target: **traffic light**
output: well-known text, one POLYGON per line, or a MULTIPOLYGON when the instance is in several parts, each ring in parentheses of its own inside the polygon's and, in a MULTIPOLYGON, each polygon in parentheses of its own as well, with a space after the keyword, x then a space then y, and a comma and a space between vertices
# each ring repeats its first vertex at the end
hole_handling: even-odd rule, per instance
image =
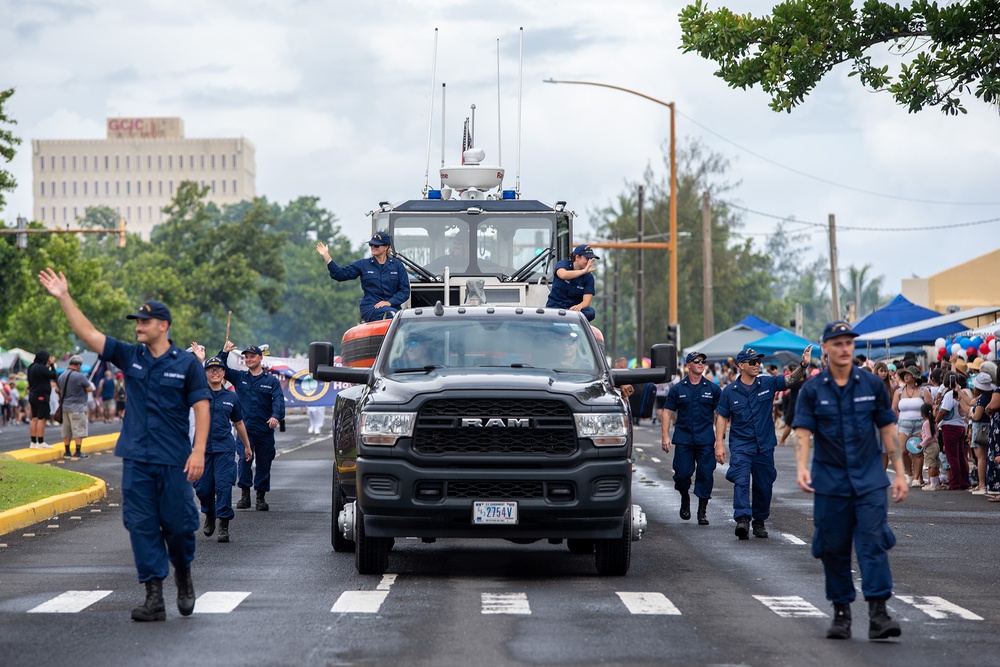
MULTIPOLYGON (((16 236, 16 246, 20 249, 27 249, 28 245, 27 233, 18 233, 16 236)), ((23 216, 18 216, 17 221, 17 230, 23 230, 27 228, 27 221, 23 216)))
POLYGON ((126 248, 126 224, 124 219, 120 219, 117 234, 117 248, 126 248))
POLYGON ((679 326, 676 324, 671 324, 667 326, 667 338, 666 343, 675 346, 675 348, 679 348, 679 326))

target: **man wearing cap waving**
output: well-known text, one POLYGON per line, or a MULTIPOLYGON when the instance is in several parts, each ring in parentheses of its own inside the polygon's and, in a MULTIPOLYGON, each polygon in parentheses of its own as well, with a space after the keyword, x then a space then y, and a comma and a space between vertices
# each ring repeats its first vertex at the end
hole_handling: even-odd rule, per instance
POLYGON ((699 500, 697 515, 698 525, 708 525, 707 508, 713 487, 713 475, 716 465, 713 445, 715 438, 713 427, 713 416, 721 395, 719 386, 703 377, 707 356, 694 350, 686 356, 686 377, 669 389, 663 408, 660 413, 662 449, 669 454, 672 442, 676 447, 673 462, 675 488, 681 495, 680 519, 687 520, 691 518, 689 493, 692 475, 695 475, 695 494, 699 500), (671 441, 670 426, 676 415, 676 423, 671 441))
POLYGON ((801 388, 793 424, 796 434, 797 483, 803 490, 814 494, 814 519, 813 556, 822 560, 826 582, 826 597, 834 604, 834 618, 826 637, 838 639, 850 638, 851 616, 850 605, 856 595, 851 569, 852 536, 861 575, 862 590, 869 607, 869 639, 884 639, 901 635, 900 624, 888 615, 885 603, 892 593, 892 579, 887 552, 896 542, 887 520, 887 489, 889 485, 875 431, 881 434, 882 442, 896 473, 891 492, 896 503, 906 498, 908 491, 891 400, 882 380, 853 366, 855 333, 845 321, 827 324, 822 337, 822 347, 830 366, 801 388), (815 437, 815 451, 809 471, 810 437, 815 437))
POLYGON ((229 353, 237 348, 228 339, 218 355, 225 369, 225 379, 233 385, 240 401, 253 455, 251 459, 240 459, 238 465, 238 485, 241 489, 241 497, 236 509, 248 509, 250 505, 250 486, 256 488, 256 499, 255 510, 268 512, 269 506, 264 496, 270 490, 271 466, 276 454, 275 447, 274 430, 285 417, 284 395, 277 377, 264 370, 261 363, 263 352, 259 346, 252 345, 243 350, 243 355, 248 371, 236 370, 228 366, 229 353))
POLYGON ((372 257, 358 260, 345 267, 339 267, 333 260, 325 243, 317 242, 316 249, 326 262, 331 279, 341 282, 360 278, 363 295, 359 305, 360 314, 363 321, 368 322, 390 318, 396 313, 409 298, 410 294, 409 278, 405 267, 399 259, 389 256, 388 252, 391 245, 391 235, 385 231, 377 231, 368 242, 372 257))
POLYGON ((735 535, 741 540, 749 539, 751 523, 754 537, 768 538, 765 522, 769 517, 773 483, 776 478, 774 452, 777 442, 772 414, 773 397, 776 392, 791 388, 804 381, 811 357, 811 345, 805 348, 799 365, 790 375, 760 376, 762 355, 749 348, 740 352, 735 359, 739 373, 738 378, 723 389, 716 412, 715 451, 717 463, 726 463, 724 440, 727 423, 732 422, 729 435, 730 463, 726 478, 734 484, 733 506, 736 523, 735 535))
POLYGON ((559 261, 556 265, 552 286, 545 308, 558 308, 579 311, 590 321, 595 320, 596 312, 590 305, 595 294, 595 281, 592 273, 596 270, 595 261, 599 258, 588 245, 582 244, 575 247, 570 259, 559 261))
POLYGON ((130 612, 135 621, 165 621, 162 585, 173 562, 178 593, 177 605, 181 615, 189 615, 194 611, 195 597, 191 573, 199 521, 192 486, 202 475, 209 422, 209 389, 204 370, 194 355, 179 348, 168 338, 172 315, 164 304, 150 300, 126 318, 134 320, 138 344, 123 343, 97 330, 76 305, 69 293, 66 277, 48 268, 39 273, 39 282, 58 300, 76 335, 102 358, 120 368, 125 375, 129 404, 114 453, 123 459, 122 485, 123 521, 129 533, 139 580, 146 588, 146 602, 130 612), (193 450, 189 435, 189 408, 194 408, 195 430, 193 450))

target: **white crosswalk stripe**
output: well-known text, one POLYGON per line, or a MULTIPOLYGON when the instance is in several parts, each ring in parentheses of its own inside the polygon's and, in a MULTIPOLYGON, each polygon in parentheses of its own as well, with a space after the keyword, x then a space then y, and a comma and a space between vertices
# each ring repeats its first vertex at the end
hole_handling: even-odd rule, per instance
POLYGON ((667 598, 662 593, 654 592, 617 592, 618 596, 632 614, 643 615, 681 615, 681 611, 667 598))
POLYGON ((919 596, 897 595, 897 599, 913 606, 935 619, 943 619, 953 616, 968 620, 975 620, 982 621, 984 618, 970 611, 936 596, 919 596))
POLYGON ((754 595, 753 597, 761 602, 779 616, 791 618, 806 617, 826 617, 827 614, 799 596, 770 596, 754 595))
POLYGON ((389 594, 389 590, 364 590, 360 591, 346 591, 342 593, 332 608, 330 612, 351 613, 362 613, 375 614, 379 612, 382 605, 389 594))
POLYGON ((202 594, 196 599, 195 612, 200 614, 211 613, 219 614, 230 613, 244 600, 252 593, 248 592, 232 592, 210 591, 202 594))
POLYGON ((526 593, 521 592, 519 593, 503 593, 499 594, 489 593, 481 593, 482 614, 512 614, 527 615, 532 614, 526 593))
POLYGON ((71 589, 29 610, 28 613, 76 613, 81 611, 111 594, 111 590, 76 591, 71 589))

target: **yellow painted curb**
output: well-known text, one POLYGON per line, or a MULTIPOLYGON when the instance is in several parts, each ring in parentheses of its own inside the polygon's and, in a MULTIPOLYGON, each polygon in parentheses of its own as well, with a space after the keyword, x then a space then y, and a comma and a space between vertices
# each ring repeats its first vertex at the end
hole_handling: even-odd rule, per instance
MULTIPOLYGON (((7 452, 12 458, 29 463, 47 463, 63 458, 64 448, 61 440, 57 443, 53 443, 53 449, 34 449, 26 448, 7 452)), ((81 449, 85 454, 110 449, 116 445, 120 433, 110 433, 102 435, 86 437, 82 440, 81 449)), ((74 452, 75 444, 71 442, 74 452)))
MULTIPOLYGON (((74 510, 104 498, 107 494, 106 483, 101 479, 86 475, 95 483, 86 489, 65 493, 31 503, 27 505, 11 509, 0 513, 0 535, 2 535, 47 519, 58 514, 74 510)), ((30 450, 34 451, 48 451, 46 450, 30 450)))

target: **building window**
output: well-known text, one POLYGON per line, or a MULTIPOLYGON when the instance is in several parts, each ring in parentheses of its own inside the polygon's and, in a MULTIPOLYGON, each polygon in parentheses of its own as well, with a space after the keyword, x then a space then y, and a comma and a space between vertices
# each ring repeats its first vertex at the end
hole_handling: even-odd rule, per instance
POLYGON ((83 156, 82 157, 82 168, 85 172, 87 169, 87 156, 85 155, 83 156))
POLYGON ((194 170, 195 166, 195 162, 194 157, 195 156, 191 155, 189 157, 189 165, 191 170, 194 170))
POLYGON ((73 196, 77 196, 77 183, 75 180, 72 184, 72 188, 73 196))
POLYGON ((227 184, 225 180, 222 180, 221 183, 222 189, 222 193, 225 194, 226 194, 226 190, 227 184))
POLYGON ((71 159, 72 168, 73 172, 77 170, 77 156, 73 155, 71 159))
POLYGON ((56 220, 56 212, 57 210, 55 206, 51 207, 51 216, 53 221, 55 222, 56 220))
MULTIPOLYGON (((61 165, 62 171, 66 172, 66 158, 65 156, 61 156, 61 165)), ((64 217, 65 219, 65 214, 64 217)))
POLYGON ((78 216, 78 211, 77 207, 73 207, 73 219, 76 220, 78 216))
POLYGON ((173 170, 173 157, 172 155, 168 155, 168 170, 173 170))
POLYGON ((109 170, 109 156, 104 156, 104 170, 107 171, 109 170))
POLYGON ((67 207, 63 206, 65 207, 62 207, 62 216, 64 223, 67 219, 67 207))
POLYGON ((153 191, 152 182, 151 180, 147 182, 147 195, 152 195, 153 191))
POLYGON ((152 156, 148 154, 147 159, 147 170, 152 170, 152 156))
POLYGON ((170 181, 169 182, 169 195, 173 197, 174 191, 174 185, 172 180, 170 181))
POLYGON ((162 180, 158 181, 158 195, 162 196, 163 194, 162 180))
POLYGON ((211 183, 211 193, 214 195, 216 191, 216 184, 215 180, 212 180, 211 183))
POLYGON ((110 196, 110 192, 109 181, 105 180, 104 185, 105 196, 110 196))
POLYGON ((115 159, 115 169, 116 171, 120 171, 120 156, 116 154, 115 159))
MULTIPOLYGON (((55 197, 57 193, 56 188, 56 184, 53 180, 53 182, 51 182, 51 196, 55 197)), ((53 213, 53 218, 55 218, 55 216, 53 213)))
POLYGON ((136 165, 136 171, 141 171, 142 167, 141 168, 142 159, 141 161, 141 156, 136 156, 135 167, 136 165))
POLYGON ((127 205, 126 210, 126 218, 127 220, 131 220, 131 207, 127 205))
POLYGON ((99 159, 97 155, 93 155, 93 167, 95 171, 99 170, 99 159))
POLYGON ((236 156, 234 153, 232 156, 232 169, 236 170, 235 169, 237 168, 236 156))
POLYGON ((45 158, 46 157, 42 156, 39 158, 40 162, 40 171, 45 171, 45 158))
POLYGON ((205 156, 201 154, 200 159, 200 166, 201 170, 205 170, 205 156))
POLYGON ((120 181, 116 181, 116 183, 115 192, 116 196, 120 196, 121 192, 120 187, 120 181))
POLYGON ((151 206, 147 207, 148 217, 151 221, 153 218, 153 209, 151 206))
POLYGON ((184 162, 183 155, 178 155, 178 168, 181 170, 185 169, 184 168, 184 162))
POLYGON ((45 221, 46 219, 46 215, 45 208, 43 207, 41 207, 40 212, 42 221, 45 221))
POLYGON ((40 196, 45 196, 45 182, 43 181, 41 182, 40 183, 40 196))
POLYGON ((126 196, 131 195, 131 183, 130 181, 126 181, 126 196))
MULTIPOLYGON (((55 156, 50 156, 50 170, 55 171, 56 167, 56 160, 55 156)), ((55 215, 53 213, 53 219, 55 219, 55 215)))
POLYGON ((126 155, 125 158, 125 167, 126 171, 130 171, 131 169, 131 163, 130 156, 126 155))
MULTIPOLYGON (((65 197, 67 194, 67 185, 65 181, 63 181, 61 185, 62 185, 62 195, 65 197)), ((64 217, 65 219, 65 214, 64 217)))
POLYGON ((233 179, 232 184, 232 193, 233 195, 237 194, 237 181, 233 179))
POLYGON ((215 156, 213 153, 210 158, 211 169, 214 170, 215 168, 215 156))
POLYGON ((99 183, 96 179, 94 182, 94 190, 95 196, 99 195, 99 183))
POLYGON ((162 160, 162 155, 158 155, 160 156, 157 156, 157 162, 158 164, 157 169, 161 171, 162 171, 163 167, 162 160))
POLYGON ((141 206, 137 206, 137 220, 141 220, 142 219, 141 212, 141 206))
POLYGON ((136 181, 136 195, 139 196, 142 194, 141 191, 141 181, 136 181))
POLYGON ((88 183, 87 181, 83 181, 83 192, 84 196, 88 196, 88 183))
POLYGON ((226 168, 226 157, 223 153, 220 156, 220 168, 223 170, 227 169, 226 168))

